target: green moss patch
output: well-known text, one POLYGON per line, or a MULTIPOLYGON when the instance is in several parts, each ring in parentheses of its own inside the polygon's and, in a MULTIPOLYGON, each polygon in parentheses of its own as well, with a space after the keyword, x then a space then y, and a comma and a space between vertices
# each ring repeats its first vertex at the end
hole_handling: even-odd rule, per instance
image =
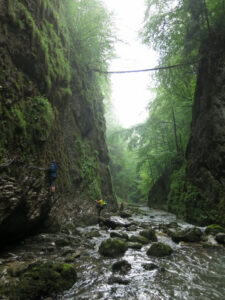
POLYGON ((208 226, 207 225, 205 232, 207 234, 212 234, 214 235, 218 233, 225 233, 225 228, 224 228, 221 226, 217 224, 212 224, 208 226))
POLYGON ((32 267, 28 270, 23 273, 20 277, 19 282, 16 286, 8 288, 3 289, 5 295, 14 300, 22 300, 27 299, 31 300, 38 299, 52 295, 54 293, 58 293, 70 289, 76 280, 77 276, 76 272, 73 266, 69 264, 60 263, 54 264, 50 262, 45 263, 39 262, 32 267))
POLYGON ((171 255, 173 251, 170 246, 162 243, 155 243, 148 249, 147 254, 149 256, 158 257, 162 257, 171 255))
POLYGON ((116 239, 108 239, 105 241, 103 241, 99 248, 99 253, 107 257, 114 257, 121 256, 125 253, 128 248, 128 246, 126 242, 124 240, 114 238, 116 239))

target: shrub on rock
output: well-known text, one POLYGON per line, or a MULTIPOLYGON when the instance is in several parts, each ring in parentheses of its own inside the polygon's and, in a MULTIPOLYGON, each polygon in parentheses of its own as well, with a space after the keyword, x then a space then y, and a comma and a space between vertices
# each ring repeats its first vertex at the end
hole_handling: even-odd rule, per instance
POLYGON ((128 247, 127 243, 124 240, 117 238, 113 239, 107 239, 107 240, 102 242, 99 248, 99 253, 107 257, 114 257, 121 256, 125 253, 128 248, 128 247))
POLYGON ((149 249, 147 250, 147 254, 148 256, 161 257, 167 256, 171 255, 173 251, 170 246, 162 243, 153 243, 149 249))

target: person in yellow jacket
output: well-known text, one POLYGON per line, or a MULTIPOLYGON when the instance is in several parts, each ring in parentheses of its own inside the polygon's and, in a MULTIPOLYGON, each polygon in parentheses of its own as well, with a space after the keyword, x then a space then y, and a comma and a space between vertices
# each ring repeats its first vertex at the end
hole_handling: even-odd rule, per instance
POLYGON ((106 202, 101 199, 100 200, 96 200, 96 205, 98 216, 99 218, 101 213, 101 212, 103 209, 107 204, 106 202))

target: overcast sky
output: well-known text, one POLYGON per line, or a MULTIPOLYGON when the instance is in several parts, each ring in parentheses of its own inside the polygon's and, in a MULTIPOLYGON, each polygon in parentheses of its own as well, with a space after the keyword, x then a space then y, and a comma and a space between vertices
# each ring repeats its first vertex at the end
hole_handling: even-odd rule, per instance
MULTIPOLYGON (((142 27, 142 23, 144 18, 145 4, 144 6, 145 0, 104 0, 104 2, 109 11, 113 11, 114 15, 113 19, 117 29, 118 38, 124 42, 118 42, 116 46, 116 53, 118 58, 113 60, 110 67, 110 71, 114 71, 140 69, 144 69, 151 68, 157 65, 157 56, 153 51, 142 44, 138 37, 138 32, 142 27)), ((147 115, 146 107, 149 101, 153 96, 147 88, 150 82, 150 74, 147 72, 144 73, 133 74, 119 74, 111 75, 112 89, 112 102, 115 108, 116 115, 118 119, 123 127, 129 127, 144 121, 146 119, 147 115)))

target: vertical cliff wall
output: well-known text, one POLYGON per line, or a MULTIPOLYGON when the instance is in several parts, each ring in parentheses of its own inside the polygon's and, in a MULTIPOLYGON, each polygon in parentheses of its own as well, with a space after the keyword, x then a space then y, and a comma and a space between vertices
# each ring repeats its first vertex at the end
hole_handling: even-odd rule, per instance
POLYGON ((68 14, 67 2, 56 0, 18 0, 0 0, 0 151, 0 233, 2 241, 14 240, 32 231, 46 220, 49 215, 61 225, 71 219, 76 220, 83 217, 87 219, 94 214, 94 207, 93 200, 102 196, 108 203, 110 209, 115 209, 117 205, 113 192, 108 164, 109 160, 107 148, 105 142, 105 124, 103 106, 103 98, 95 75, 84 64, 80 64, 72 45, 72 34, 67 20, 68 14), (59 164, 58 177, 56 183, 56 198, 54 204, 50 202, 48 176, 45 170, 54 158, 59 164))
POLYGON ((187 149, 187 177, 189 181, 195 188, 194 199, 190 199, 186 203, 188 216, 190 219, 199 220, 206 223, 210 223, 214 222, 224 224, 225 220, 225 90, 225 55, 224 51, 225 47, 225 41, 223 36, 215 36, 210 41, 206 41, 203 45, 201 51, 202 58, 200 63, 193 110, 193 117, 192 122, 191 135, 187 149))

